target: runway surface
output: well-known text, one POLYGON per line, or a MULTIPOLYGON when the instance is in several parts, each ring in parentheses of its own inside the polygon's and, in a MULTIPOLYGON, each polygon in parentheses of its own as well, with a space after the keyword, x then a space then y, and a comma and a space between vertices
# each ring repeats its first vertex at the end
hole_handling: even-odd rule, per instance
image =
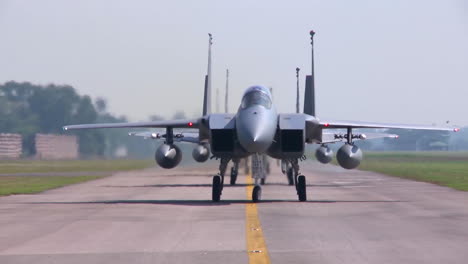
POLYGON ((468 263, 468 193, 428 184, 400 179, 363 171, 347 171, 334 166, 324 166, 308 160, 302 164, 308 185, 308 202, 297 202, 296 190, 288 185, 276 166, 263 189, 263 202, 249 209, 244 175, 239 175, 238 186, 225 186, 221 203, 211 203, 211 176, 216 170, 214 165, 200 165, 169 170, 155 169, 121 173, 102 179, 48 191, 34 195, 17 195, 0 198, 0 263, 215 263, 249 263, 249 254, 266 254, 271 263, 468 263), (247 243, 253 239, 264 239, 267 250, 258 253, 248 252, 247 243), (258 213, 250 218, 259 221, 257 229, 249 227, 249 213, 258 213), (261 238, 248 238, 249 229, 261 238))

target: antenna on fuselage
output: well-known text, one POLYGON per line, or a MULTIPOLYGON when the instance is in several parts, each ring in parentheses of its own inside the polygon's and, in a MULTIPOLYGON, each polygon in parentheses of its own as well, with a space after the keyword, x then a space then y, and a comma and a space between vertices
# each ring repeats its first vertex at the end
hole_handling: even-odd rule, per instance
POLYGON ((297 90, 296 107, 296 113, 299 113, 300 109, 300 96, 299 79, 299 74, 300 68, 297 67, 296 70, 296 82, 297 90))
POLYGON ((208 54, 208 61, 207 74, 205 77, 204 93, 203 112, 203 116, 204 116, 211 113, 211 55, 211 47, 213 43, 212 40, 212 34, 208 33, 209 37, 208 54))
POLYGON ((229 86, 229 69, 226 69, 226 78, 225 95, 225 113, 228 113, 228 102, 229 86))
POLYGON ((312 29, 310 32, 311 40, 311 75, 307 75, 306 78, 305 88, 304 105, 304 113, 313 116, 315 116, 315 98, 314 65, 314 45, 313 38, 315 33, 312 29))

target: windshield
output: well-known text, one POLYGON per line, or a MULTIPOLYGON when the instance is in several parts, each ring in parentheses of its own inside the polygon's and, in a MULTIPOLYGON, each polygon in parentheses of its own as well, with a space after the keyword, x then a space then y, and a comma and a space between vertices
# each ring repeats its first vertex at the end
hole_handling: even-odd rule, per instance
POLYGON ((271 101, 268 95, 262 92, 258 91, 253 91, 246 94, 245 94, 242 100, 241 108, 244 109, 253 105, 261 105, 268 109, 272 108, 271 107, 271 101))

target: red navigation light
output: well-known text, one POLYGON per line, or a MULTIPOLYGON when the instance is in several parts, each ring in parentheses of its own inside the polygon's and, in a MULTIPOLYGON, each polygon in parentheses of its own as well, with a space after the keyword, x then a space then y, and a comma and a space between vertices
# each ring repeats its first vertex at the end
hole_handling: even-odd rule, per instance
POLYGON ((455 132, 459 132, 461 130, 458 128, 454 128, 453 131, 455 132))
POLYGON ((324 126, 325 127, 329 127, 329 123, 325 123, 324 126))
POLYGON ((188 126, 192 127, 194 125, 192 124, 194 123, 190 122, 189 121, 188 126))

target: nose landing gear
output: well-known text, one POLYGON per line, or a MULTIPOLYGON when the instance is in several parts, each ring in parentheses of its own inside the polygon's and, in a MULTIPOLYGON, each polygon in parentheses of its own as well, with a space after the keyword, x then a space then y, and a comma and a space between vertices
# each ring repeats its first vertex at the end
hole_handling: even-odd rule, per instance
POLYGON ((260 186, 258 185, 256 185, 253 190, 252 195, 252 200, 253 202, 257 202, 261 200, 261 195, 262 191, 260 186))
POLYGON ((253 155, 252 156, 252 176, 254 180, 255 186, 253 189, 252 194, 252 200, 253 202, 257 202, 261 200, 261 193, 262 193, 260 184, 264 184, 266 175, 265 170, 264 161, 260 154, 255 154, 253 155))

